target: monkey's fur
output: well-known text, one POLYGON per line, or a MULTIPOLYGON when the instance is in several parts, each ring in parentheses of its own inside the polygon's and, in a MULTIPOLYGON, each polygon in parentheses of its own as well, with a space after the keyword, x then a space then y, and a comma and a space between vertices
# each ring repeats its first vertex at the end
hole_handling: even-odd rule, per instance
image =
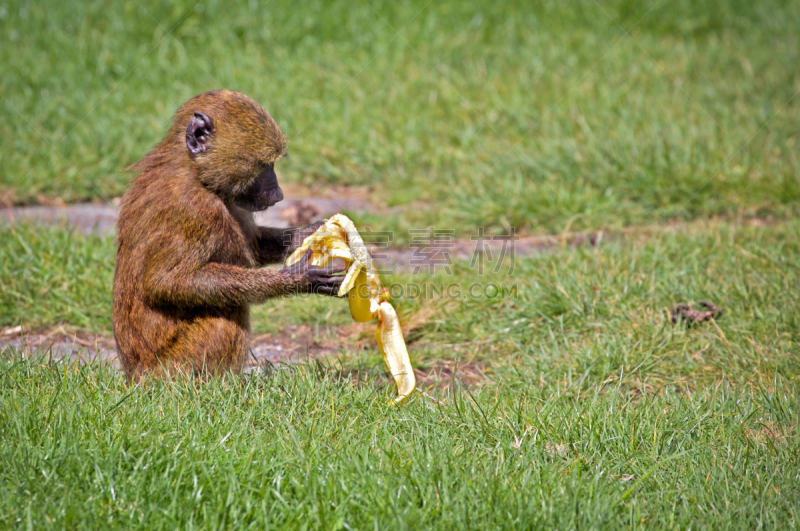
POLYGON ((288 231, 255 226, 251 211, 263 209, 283 198, 273 170, 275 162, 286 153, 286 139, 276 123, 262 107, 246 96, 232 91, 215 91, 196 96, 179 108, 167 136, 142 160, 129 168, 139 172, 122 201, 117 226, 117 256, 113 295, 113 329, 122 366, 128 376, 137 380, 147 374, 183 373, 206 374, 241 370, 249 350, 249 305, 286 293, 314 291, 334 295, 341 281, 340 270, 310 266, 306 258, 300 266, 280 269, 259 269, 260 265, 280 261, 319 225, 313 225, 286 235, 288 231))

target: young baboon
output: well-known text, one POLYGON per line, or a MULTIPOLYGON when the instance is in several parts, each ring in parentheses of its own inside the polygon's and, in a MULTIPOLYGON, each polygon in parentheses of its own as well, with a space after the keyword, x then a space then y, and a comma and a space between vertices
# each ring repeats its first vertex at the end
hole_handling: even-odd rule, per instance
POLYGON ((307 257, 291 267, 279 269, 258 268, 264 264, 280 261, 320 224, 289 231, 255 226, 252 212, 268 208, 284 198, 274 170, 274 163, 286 154, 286 139, 274 120, 261 106, 243 94, 230 91, 214 91, 196 96, 180 107, 165 138, 139 162, 129 168, 139 173, 122 199, 117 228, 117 257, 113 293, 113 329, 122 366, 129 377, 137 379, 146 374, 163 375, 165 371, 200 374, 240 371, 248 353, 249 305, 290 292, 315 292, 334 296, 341 282, 340 269, 311 266, 307 257))

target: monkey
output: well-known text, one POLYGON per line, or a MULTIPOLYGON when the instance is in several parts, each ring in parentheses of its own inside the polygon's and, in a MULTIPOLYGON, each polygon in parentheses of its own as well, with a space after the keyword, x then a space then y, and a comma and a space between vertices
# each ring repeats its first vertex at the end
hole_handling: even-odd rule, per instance
POLYGON ((287 139, 274 120, 259 104, 241 93, 222 90, 203 93, 185 102, 174 115, 172 125, 163 140, 140 161, 127 168, 137 173, 121 200, 116 235, 117 252, 113 288, 112 324, 121 366, 128 377, 136 382, 145 376, 164 377, 169 374, 211 375, 241 371, 249 351, 250 305, 289 293, 316 293, 335 297, 342 279, 343 266, 320 267, 309 264, 310 252, 294 265, 278 269, 264 268, 266 264, 280 262, 322 223, 289 230, 256 226, 252 212, 267 209, 284 198, 275 173, 275 163, 287 154, 287 139))

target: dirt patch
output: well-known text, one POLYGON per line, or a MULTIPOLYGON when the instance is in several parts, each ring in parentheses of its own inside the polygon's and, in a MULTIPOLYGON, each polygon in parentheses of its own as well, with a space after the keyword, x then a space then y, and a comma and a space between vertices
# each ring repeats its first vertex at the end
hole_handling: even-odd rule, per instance
POLYGON ((114 205, 79 204, 81 205, 57 206, 31 206, 0 209, 0 224, 5 223, 26 222, 47 225, 73 226, 84 233, 91 233, 95 231, 102 234, 108 233, 114 230, 117 217, 117 209, 114 205))
MULTIPOLYGON (((0 332, 0 354, 8 354, 13 351, 21 353, 23 356, 44 355, 54 359, 76 361, 84 363, 95 362, 112 364, 115 368, 120 369, 114 338, 108 335, 66 330, 63 326, 51 329, 30 331, 19 327, 0 332)), ((251 341, 252 354, 246 362, 245 370, 272 364, 294 362, 328 356, 336 354, 342 346, 344 334, 335 329, 331 329, 330 337, 315 335, 308 326, 297 325, 288 327, 279 334, 266 334, 254 337, 251 341)))
MULTIPOLYGON (((290 325, 276 333, 269 333, 253 336, 250 341, 252 354, 246 362, 246 368, 279 363, 287 363, 332 356, 345 351, 355 352, 370 349, 377 350, 375 322, 365 323, 355 323, 316 330, 306 325, 290 325)), ((81 362, 98 361, 105 363, 112 363, 119 369, 116 347, 113 337, 105 334, 96 334, 80 331, 73 331, 61 326, 50 329, 29 330, 20 326, 0 331, 0 353, 9 353, 12 349, 26 356, 44 354, 57 359, 68 359, 81 362)))
POLYGON ((368 246, 371 254, 381 270, 390 270, 394 269, 420 271, 446 271, 448 266, 452 269, 453 260, 469 262, 470 267, 483 267, 489 270, 496 267, 503 260, 512 260, 519 256, 529 256, 550 250, 567 247, 572 248, 597 245, 603 237, 603 231, 587 233, 573 233, 556 236, 532 236, 509 238, 499 238, 480 240, 467 239, 435 240, 421 244, 410 244, 408 249, 390 249, 368 246))
MULTIPOLYGON (((291 187, 291 191, 287 191, 286 195, 293 198, 285 200, 266 210, 255 214, 256 223, 266 226, 281 228, 308 224, 344 210, 355 211, 375 210, 374 206, 365 198, 365 193, 360 187, 351 191, 344 189, 338 190, 339 195, 332 193, 321 196, 306 195, 311 190, 300 187, 291 187)), ((83 233, 93 233, 107 234, 114 231, 118 214, 118 199, 107 204, 43 205, 0 208, 0 224, 7 223, 26 222, 47 225, 73 226, 83 233)))
POLYGON ((719 309, 717 305, 706 301, 697 303, 702 309, 693 309, 689 304, 683 303, 678 303, 671 312, 671 321, 675 324, 682 321, 689 328, 699 323, 719 318, 722 314, 722 310, 719 309))
POLYGON ((116 348, 113 338, 109 336, 76 331, 70 331, 63 327, 57 327, 52 329, 29 331, 19 326, 0 333, 0 354, 16 351, 26 357, 34 355, 43 355, 53 359, 87 362, 98 362, 104 364, 112 364, 115 368, 120 369, 120 365, 117 357, 116 348))
MULTIPOLYGON (((378 351, 375 321, 315 329, 306 325, 290 325, 279 332, 257 335, 251 338, 251 354, 245 362, 245 372, 284 363, 294 363, 334 357, 344 352, 378 351)), ((103 334, 96 334, 80 331, 73 331, 61 326, 50 329, 29 330, 19 326, 0 331, 0 355, 9 355, 13 352, 24 356, 43 355, 49 358, 76 362, 109 364, 117 369, 121 369, 113 337, 103 334)), ((425 390, 434 387, 442 389, 451 387, 457 380, 461 385, 472 386, 484 384, 488 379, 482 366, 474 362, 454 359, 443 359, 428 363, 423 362, 415 368, 418 389, 425 390)), ((429 309, 424 308, 405 319, 404 329, 407 337, 424 325, 432 314, 429 309)), ((428 348, 424 343, 420 348, 428 348)))

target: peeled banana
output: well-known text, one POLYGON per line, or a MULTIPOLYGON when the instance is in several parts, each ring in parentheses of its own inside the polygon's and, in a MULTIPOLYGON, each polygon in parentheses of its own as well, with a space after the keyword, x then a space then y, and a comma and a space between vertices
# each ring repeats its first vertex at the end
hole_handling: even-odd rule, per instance
POLYGON ((368 322, 374 318, 370 308, 370 300, 368 296, 365 296, 366 292, 366 272, 362 269, 360 269, 356 278, 353 286, 348 293, 348 302, 351 315, 356 322, 368 322))
POLYGON ((389 302, 388 290, 382 287, 377 271, 366 247, 353 222, 343 214, 336 214, 324 222, 316 232, 305 239, 301 246, 294 251, 286 260, 286 266, 297 262, 310 248, 312 253, 310 260, 311 264, 322 266, 336 258, 344 259, 347 264, 347 270, 339 291, 339 296, 348 295, 348 302, 352 318, 358 322, 366 322, 378 317, 377 339, 384 361, 397 386, 398 395, 393 404, 402 404, 415 389, 415 377, 396 312, 389 302))

